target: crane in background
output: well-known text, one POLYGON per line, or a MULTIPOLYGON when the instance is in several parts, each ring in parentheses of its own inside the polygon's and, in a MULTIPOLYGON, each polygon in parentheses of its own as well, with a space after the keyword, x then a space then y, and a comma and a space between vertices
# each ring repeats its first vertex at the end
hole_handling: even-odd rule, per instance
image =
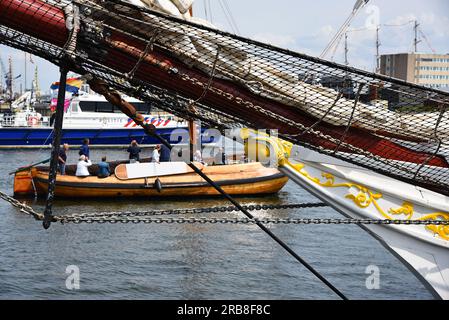
POLYGON ((369 1, 370 0, 357 0, 355 4, 351 13, 344 23, 337 32, 320 55, 320 58, 325 59, 331 51, 335 51, 337 48, 343 36, 346 32, 350 25, 352 21, 357 15, 360 11, 369 1))

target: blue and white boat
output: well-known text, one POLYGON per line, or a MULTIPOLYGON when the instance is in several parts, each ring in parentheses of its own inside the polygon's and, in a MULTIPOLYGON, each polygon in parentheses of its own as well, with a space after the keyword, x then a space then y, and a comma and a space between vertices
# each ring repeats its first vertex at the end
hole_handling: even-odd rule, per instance
MULTIPOLYGON (((91 92, 86 84, 78 94, 72 98, 69 106, 64 114, 62 143, 68 143, 72 145, 79 145, 85 137, 90 139, 90 144, 94 146, 113 147, 127 145, 134 139, 141 145, 153 145, 159 143, 156 139, 146 135, 143 130, 117 108, 111 104, 102 96, 91 92)), ((23 148, 28 147, 32 148, 49 146, 52 140, 53 127, 51 117, 43 116, 34 110, 29 100, 29 95, 25 95, 21 100, 12 104, 17 112, 0 115, 0 148, 7 148, 16 147, 23 148)), ((152 109, 150 105, 136 99, 124 96, 125 100, 133 104, 139 112, 143 114, 146 122, 154 124, 157 129, 157 133, 169 140, 174 131, 180 132, 188 130, 188 123, 184 120, 162 111, 152 109)))

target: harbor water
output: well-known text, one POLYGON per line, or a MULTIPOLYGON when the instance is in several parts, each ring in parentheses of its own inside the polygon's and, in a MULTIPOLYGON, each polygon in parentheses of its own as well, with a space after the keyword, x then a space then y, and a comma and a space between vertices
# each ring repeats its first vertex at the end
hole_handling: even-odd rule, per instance
MULTIPOLYGON (((48 230, 44 230, 41 223, 23 214, 3 200, 0 204, 0 298, 5 299, 338 299, 333 293, 255 225, 230 224, 65 224, 53 223, 48 230), (76 266, 80 273, 80 289, 69 289, 66 285, 68 266, 76 266)), ((411 272, 376 240, 356 225, 280 225, 268 225, 274 233, 314 267, 350 299, 433 299, 432 295, 411 272), (369 285, 372 267, 379 269, 379 286, 374 289, 369 285)), ((81 200, 75 199, 55 200, 53 212, 59 215, 74 213, 220 206, 230 204, 221 198, 207 199, 195 199, 189 198, 152 200, 138 199, 81 200)), ((0 150, 0 190, 12 195, 13 177, 7 174, 18 167, 48 158, 49 150, 0 150)), ((283 204, 320 201, 290 182, 278 194, 264 197, 237 198, 242 204, 283 204)), ((309 217, 318 218, 343 218, 340 214, 328 207, 320 208, 253 212, 256 217, 289 218, 309 217)), ((107 150, 91 149, 91 159, 96 163, 105 154, 109 160, 127 158, 125 149, 107 150)), ((240 212, 202 214, 209 217, 243 217, 240 212)), ((41 213, 45 201, 29 199, 28 203, 41 213)), ((74 149, 69 152, 69 162, 74 164, 79 153, 74 149)))

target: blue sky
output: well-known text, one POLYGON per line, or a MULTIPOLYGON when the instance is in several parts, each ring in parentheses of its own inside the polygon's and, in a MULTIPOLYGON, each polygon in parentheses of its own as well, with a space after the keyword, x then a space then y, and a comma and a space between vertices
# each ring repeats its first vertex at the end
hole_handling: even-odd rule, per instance
MULTIPOLYGON (((297 0, 196 0, 194 6, 194 14, 205 19, 206 15, 219 28, 228 31, 233 31, 224 13, 223 7, 226 1, 241 35, 307 54, 318 56, 352 10, 355 0, 317 0, 313 1, 297 0)), ((404 25, 400 27, 381 27, 380 37, 381 43, 381 53, 411 52, 412 48, 413 34, 413 25, 409 21, 417 19, 421 23, 421 28, 433 49, 438 53, 449 53, 449 0, 371 0, 353 21, 350 29, 362 29, 373 25, 373 20, 382 25, 387 24, 404 25)), ((375 30, 349 31, 349 64, 373 72, 375 63, 375 30)), ((32 57, 39 70, 40 87, 45 90, 49 87, 52 81, 58 80, 58 69, 53 65, 36 57, 32 57)), ((13 58, 13 66, 15 74, 24 74, 24 54, 0 45, 0 55, 6 65, 9 55, 13 58)), ((432 52, 427 42, 423 39, 419 46, 419 52, 432 52)), ((343 43, 333 58, 338 62, 343 62, 343 43)), ((30 83, 35 66, 28 62, 28 83, 30 83)), ((21 83, 17 80, 17 88, 21 83)))

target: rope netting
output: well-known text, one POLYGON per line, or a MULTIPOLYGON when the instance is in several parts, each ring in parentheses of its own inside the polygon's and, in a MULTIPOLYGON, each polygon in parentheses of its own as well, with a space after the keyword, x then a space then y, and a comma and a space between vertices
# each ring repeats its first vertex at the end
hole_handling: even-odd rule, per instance
POLYGON ((117 0, 86 0, 64 1, 2 0, 0 4, 0 43, 29 52, 83 75, 87 74, 104 81, 111 87, 129 95, 151 103, 180 117, 199 119, 208 126, 222 129, 247 126, 257 129, 277 129, 280 137, 294 143, 404 181, 423 186, 444 194, 449 194, 449 131, 448 93, 407 83, 399 80, 359 70, 223 32, 185 12, 177 17, 159 12, 153 1, 141 1, 141 7, 117 0))

